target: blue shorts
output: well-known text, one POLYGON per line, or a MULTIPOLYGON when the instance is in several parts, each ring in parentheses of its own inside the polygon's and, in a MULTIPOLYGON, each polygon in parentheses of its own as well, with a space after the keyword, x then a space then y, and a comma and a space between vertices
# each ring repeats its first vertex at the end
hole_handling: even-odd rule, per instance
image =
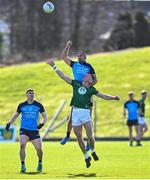
POLYGON ((138 120, 136 119, 132 120, 127 120, 127 125, 129 126, 133 126, 138 125, 138 120))
POLYGON ((40 138, 39 131, 37 130, 28 130, 21 128, 20 131, 20 135, 25 135, 29 137, 29 140, 32 140, 40 138))

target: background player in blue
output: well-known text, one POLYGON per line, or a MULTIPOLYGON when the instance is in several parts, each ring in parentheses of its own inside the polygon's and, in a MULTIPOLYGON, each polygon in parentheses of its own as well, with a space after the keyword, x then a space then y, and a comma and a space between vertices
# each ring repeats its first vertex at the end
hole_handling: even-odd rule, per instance
POLYGON ((139 102, 135 100, 134 101, 134 96, 133 92, 129 92, 128 95, 129 96, 129 100, 124 103, 124 117, 126 118, 127 111, 128 111, 127 126, 128 126, 129 134, 129 138, 130 142, 129 146, 133 146, 133 126, 135 126, 136 134, 137 134, 136 138, 137 144, 135 145, 140 146, 141 146, 140 141, 140 131, 138 121, 138 117, 140 110, 139 102))
MULTIPOLYGON (((95 72, 93 68, 90 64, 86 62, 86 54, 82 51, 81 51, 77 54, 78 58, 78 62, 77 60, 76 62, 70 59, 70 57, 68 57, 69 51, 72 44, 72 42, 70 41, 68 41, 62 53, 61 57, 64 61, 65 63, 71 67, 72 67, 73 75, 74 75, 74 79, 82 83, 84 77, 86 73, 92 74, 94 80, 93 81, 92 85, 95 85, 97 82, 97 80, 95 72)), ((69 140, 71 131, 72 129, 71 116, 70 114, 69 120, 67 126, 67 131, 66 135, 64 139, 62 139, 60 143, 63 145, 69 140)), ((92 105, 93 107, 92 98, 89 103, 90 103, 90 109, 92 115, 92 105)), ((87 150, 89 150, 89 146, 87 144, 87 150)))
POLYGON ((34 90, 30 89, 26 91, 26 93, 27 101, 24 102, 19 104, 16 112, 6 125, 6 130, 8 131, 10 127, 11 124, 16 121, 17 117, 21 114, 20 136, 20 152, 21 168, 21 172, 25 172, 26 171, 25 160, 26 153, 25 152, 27 142, 30 140, 34 146, 37 152, 38 160, 39 158, 38 164, 37 171, 41 172, 42 170, 42 160, 43 154, 42 145, 39 133, 39 129, 43 127, 47 120, 47 116, 45 111, 43 105, 38 102, 34 100, 34 90), (40 112, 43 118, 43 119, 42 123, 38 124, 39 116, 39 112, 40 112))

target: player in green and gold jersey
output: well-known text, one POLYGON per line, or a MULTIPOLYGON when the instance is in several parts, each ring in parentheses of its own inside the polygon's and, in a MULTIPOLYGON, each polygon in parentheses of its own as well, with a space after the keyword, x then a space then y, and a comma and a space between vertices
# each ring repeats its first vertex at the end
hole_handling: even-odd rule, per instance
POLYGON ((91 158, 88 154, 85 147, 85 144, 82 137, 82 127, 84 126, 88 140, 91 150, 91 155, 96 162, 99 158, 96 153, 95 150, 95 142, 92 130, 92 124, 91 119, 89 102, 91 97, 94 95, 103 99, 110 100, 119 100, 119 96, 113 96, 101 93, 102 92, 97 91, 95 87, 91 86, 94 79, 92 75, 90 74, 86 74, 83 79, 82 83, 76 80, 73 80, 69 77, 68 77, 59 70, 57 68, 52 60, 48 60, 47 62, 63 80, 69 84, 72 85, 73 89, 73 96, 70 104, 73 108, 72 113, 72 124, 74 131, 75 135, 76 135, 79 146, 84 155, 85 159, 86 167, 90 167, 91 163, 91 158))
POLYGON ((145 117, 145 101, 147 97, 147 91, 146 90, 142 90, 141 93, 141 99, 139 100, 140 108, 141 111, 140 112, 138 121, 139 121, 140 128, 140 132, 141 136, 142 137, 145 133, 146 132, 148 131, 148 127, 145 117))

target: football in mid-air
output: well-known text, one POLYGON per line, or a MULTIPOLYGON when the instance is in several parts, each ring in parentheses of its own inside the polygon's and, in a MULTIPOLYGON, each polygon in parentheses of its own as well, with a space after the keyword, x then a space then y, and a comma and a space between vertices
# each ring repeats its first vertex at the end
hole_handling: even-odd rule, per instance
POLYGON ((53 12, 54 10, 54 4, 51 2, 46 2, 43 4, 43 8, 44 12, 49 13, 53 12))

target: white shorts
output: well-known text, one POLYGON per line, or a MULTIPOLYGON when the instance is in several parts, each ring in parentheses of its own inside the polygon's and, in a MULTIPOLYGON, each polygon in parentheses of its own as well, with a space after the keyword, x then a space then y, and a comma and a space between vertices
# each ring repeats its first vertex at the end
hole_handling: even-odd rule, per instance
POLYGON ((139 117, 138 119, 138 123, 141 124, 146 124, 146 121, 144 117, 139 117))
POLYGON ((72 126, 79 126, 84 124, 90 121, 91 121, 90 110, 88 109, 77 108, 73 108, 72 113, 72 126))

